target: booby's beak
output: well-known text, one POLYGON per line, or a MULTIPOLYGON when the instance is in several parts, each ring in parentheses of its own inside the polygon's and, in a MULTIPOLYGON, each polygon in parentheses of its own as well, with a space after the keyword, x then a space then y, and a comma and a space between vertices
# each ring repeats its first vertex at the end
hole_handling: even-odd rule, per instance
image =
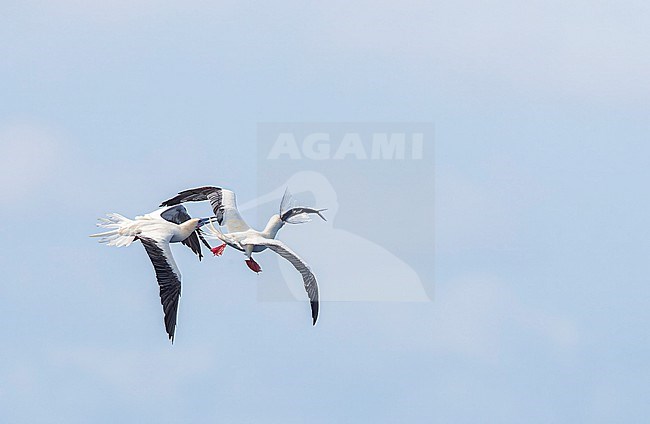
POLYGON ((212 217, 199 219, 199 221, 197 225, 197 228, 199 228, 211 222, 216 219, 218 218, 214 216, 212 217))

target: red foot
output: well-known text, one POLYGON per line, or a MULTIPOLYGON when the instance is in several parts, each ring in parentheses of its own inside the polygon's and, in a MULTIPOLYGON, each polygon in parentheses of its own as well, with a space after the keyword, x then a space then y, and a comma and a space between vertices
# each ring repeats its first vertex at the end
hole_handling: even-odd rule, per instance
POLYGON ((258 273, 262 271, 262 270, 259 264, 251 258, 245 261, 248 267, 254 272, 258 273))
POLYGON ((221 245, 213 248, 211 249, 212 253, 216 256, 221 256, 223 253, 227 245, 226 243, 225 243, 221 245))

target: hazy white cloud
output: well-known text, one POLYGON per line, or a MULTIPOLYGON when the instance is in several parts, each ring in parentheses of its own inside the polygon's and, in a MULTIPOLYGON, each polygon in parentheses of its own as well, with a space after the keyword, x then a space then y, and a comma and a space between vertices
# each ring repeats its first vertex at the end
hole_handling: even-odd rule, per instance
POLYGON ((380 56, 416 73, 425 72, 429 81, 444 80, 447 86, 455 83, 470 87, 476 84, 509 84, 513 89, 546 93, 550 90, 565 95, 644 98, 650 91, 650 84, 645 77, 650 71, 647 48, 650 36, 646 23, 650 17, 650 7, 644 2, 558 2, 538 1, 525 3, 506 0, 487 2, 432 2, 420 0, 410 0, 401 3, 364 1, 351 3, 340 1, 320 3, 323 18, 313 37, 314 45, 338 55, 346 51, 357 57, 380 56))
POLYGON ((13 364, 11 368, 7 370, 2 383, 0 383, 0 397, 15 395, 23 396, 28 394, 32 394, 38 383, 38 378, 36 368, 32 365, 23 360, 19 360, 13 364))
POLYGON ((177 348, 188 359, 180 364, 174 351, 153 349, 149 351, 139 351, 131 349, 122 349, 116 348, 106 349, 83 346, 57 349, 51 353, 51 360, 58 366, 71 368, 77 373, 90 375, 111 386, 120 393, 124 393, 131 397, 151 397, 162 396, 167 397, 176 394, 179 385, 170 385, 169 381, 177 382, 192 379, 208 371, 214 364, 215 352, 199 348, 193 350, 185 348, 177 348))
POLYGON ((520 221, 517 208, 510 202, 508 197, 497 191, 488 182, 473 179, 458 173, 451 172, 447 173, 439 173, 436 183, 436 209, 435 213, 436 225, 436 250, 441 253, 456 252, 466 249, 484 249, 501 248, 509 244, 516 238, 520 221))
POLYGON ((59 17, 80 17, 87 21, 91 21, 96 24, 109 25, 120 25, 124 23, 130 23, 134 20, 145 19, 149 21, 162 17, 173 16, 185 12, 197 10, 217 10, 224 12, 232 9, 237 3, 230 0, 209 1, 205 0, 192 0, 181 3, 165 2, 159 2, 152 0, 138 0, 134 1, 122 0, 113 0, 109 2, 95 1, 63 0, 33 0, 28 2, 32 8, 47 12, 50 16, 59 17))
POLYGON ((11 126, 0 127, 0 202, 6 202, 25 198, 24 193, 45 182, 51 174, 55 172, 58 165, 59 152, 56 139, 50 132, 31 125, 15 125, 11 126))
MULTIPOLYGON (((306 78, 319 72, 304 72, 304 67, 321 69, 325 62, 330 69, 358 62, 372 63, 375 59, 400 69, 402 75, 432 86, 438 85, 457 91, 508 87, 512 90, 540 95, 552 92, 556 95, 581 97, 645 99, 650 91, 650 84, 645 76, 650 72, 647 48, 650 38, 646 23, 650 17, 650 7, 642 2, 578 1, 574 2, 538 1, 522 3, 509 0, 486 2, 433 2, 421 0, 409 0, 402 2, 341 1, 313 3, 300 9, 294 17, 272 20, 269 13, 296 11, 291 3, 258 4, 253 8, 250 4, 231 1, 212 2, 200 0, 176 4, 145 0, 134 2, 122 0, 111 2, 59 0, 31 2, 31 6, 47 12, 48 19, 68 20, 70 16, 104 26, 142 30, 141 20, 149 26, 166 26, 170 18, 184 15, 209 17, 221 21, 214 34, 222 36, 232 30, 228 23, 237 18, 245 28, 268 28, 270 24, 292 29, 303 42, 308 60, 295 62, 297 77, 306 78)), ((250 46, 264 45, 266 34, 242 34, 250 46)), ((264 55, 264 50, 257 50, 256 55, 264 55)))
POLYGON ((530 335, 548 349, 548 353, 555 357, 571 357, 579 346, 580 338, 578 327, 571 319, 526 303, 516 295, 509 285, 494 277, 475 275, 460 278, 447 282, 436 297, 436 321, 433 329, 435 350, 459 354, 483 361, 490 362, 497 361, 510 344, 507 339, 507 334, 530 335))

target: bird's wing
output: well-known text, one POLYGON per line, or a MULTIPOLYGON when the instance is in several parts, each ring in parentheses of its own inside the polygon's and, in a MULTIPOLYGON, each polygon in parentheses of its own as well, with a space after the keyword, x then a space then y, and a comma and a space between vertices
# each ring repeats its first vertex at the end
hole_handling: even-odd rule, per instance
MULTIPOLYGON (((191 219, 191 217, 183 205, 176 205, 163 210, 160 214, 160 217, 168 221, 179 225, 191 219)), ((198 229, 189 235, 186 239, 182 241, 182 244, 190 248, 198 257, 200 262, 203 257, 199 241, 199 237, 202 235, 198 229)), ((202 241, 210 248, 209 244, 202 237, 202 241)))
POLYGON ((260 245, 265 246, 279 254, 282 257, 290 262, 302 275, 304 286, 310 300, 311 311, 312 315, 313 325, 315 325, 318 317, 319 309, 319 290, 316 278, 305 261, 301 258, 287 246, 279 240, 265 238, 260 236, 249 236, 240 243, 243 245, 260 245))
POLYGON ((172 255, 168 240, 155 240, 151 238, 143 236, 138 236, 142 243, 153 265, 160 290, 160 297, 164 315, 164 320, 166 331, 171 342, 173 343, 175 331, 180 294, 181 294, 181 275, 172 255))
POLYGON ((160 206, 171 206, 186 202, 193 202, 209 200, 214 213, 217 215, 222 205, 222 188, 213 186, 206 186, 186 190, 179 192, 178 195, 163 202, 162 202, 160 206))
POLYGON ((229 233, 242 232, 249 230, 250 227, 241 216, 236 205, 235 196, 233 192, 226 193, 225 189, 223 193, 229 196, 224 196, 223 209, 223 217, 219 224, 226 227, 226 228, 229 233))
POLYGON ((182 191, 176 196, 163 202, 160 206, 170 206, 191 201, 204 201, 209 200, 210 204, 219 224, 226 227, 228 232, 242 232, 251 229, 241 216, 237 208, 235 195, 233 191, 213 186, 206 186, 182 191))
POLYGON ((327 219, 320 213, 327 209, 317 209, 306 207, 294 207, 287 210, 282 213, 281 218, 282 221, 291 224, 298 224, 305 223, 311 221, 309 214, 315 214, 325 221, 327 219))
POLYGON ((308 222, 312 219, 308 214, 316 214, 321 218, 326 221, 325 217, 320 213, 327 209, 314 209, 314 208, 298 206, 298 205, 287 187, 280 203, 280 216, 283 222, 291 224, 298 224, 308 222))

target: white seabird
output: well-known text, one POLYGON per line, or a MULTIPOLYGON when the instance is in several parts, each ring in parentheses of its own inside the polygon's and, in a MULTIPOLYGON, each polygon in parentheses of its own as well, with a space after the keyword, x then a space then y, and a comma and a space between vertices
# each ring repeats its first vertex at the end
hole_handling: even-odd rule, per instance
POLYGON ((325 220, 321 212, 326 209, 315 209, 307 207, 293 207, 290 193, 286 190, 282 199, 279 214, 272 215, 263 231, 258 231, 251 228, 242 218, 237 208, 235 193, 229 190, 212 186, 206 186, 182 191, 176 196, 163 202, 160 206, 171 206, 190 201, 209 201, 219 225, 227 228, 225 233, 211 225, 208 230, 212 236, 221 240, 223 244, 211 249, 216 256, 220 256, 228 245, 243 252, 247 258, 245 262, 250 269, 258 274, 261 270, 260 265, 252 258, 252 254, 264 251, 269 248, 291 263, 302 276, 305 289, 310 301, 312 320, 314 326, 318 318, 319 306, 319 291, 316 279, 307 263, 281 241, 275 239, 278 232, 286 223, 295 224, 307 222, 311 219, 309 214, 315 214, 325 220))
POLYGON ((116 213, 107 214, 107 218, 100 218, 97 226, 110 229, 109 231, 91 235, 90 237, 102 237, 98 242, 117 247, 128 246, 138 239, 142 243, 153 265, 160 290, 160 297, 164 315, 164 321, 169 340, 173 343, 174 339, 178 308, 181 291, 181 274, 175 262, 170 247, 170 243, 181 242, 191 248, 194 253, 201 259, 202 255, 197 235, 210 247, 204 240, 200 232, 199 228, 210 220, 210 218, 191 218, 184 206, 179 205, 171 207, 166 207, 142 216, 137 216, 134 221, 116 213))

